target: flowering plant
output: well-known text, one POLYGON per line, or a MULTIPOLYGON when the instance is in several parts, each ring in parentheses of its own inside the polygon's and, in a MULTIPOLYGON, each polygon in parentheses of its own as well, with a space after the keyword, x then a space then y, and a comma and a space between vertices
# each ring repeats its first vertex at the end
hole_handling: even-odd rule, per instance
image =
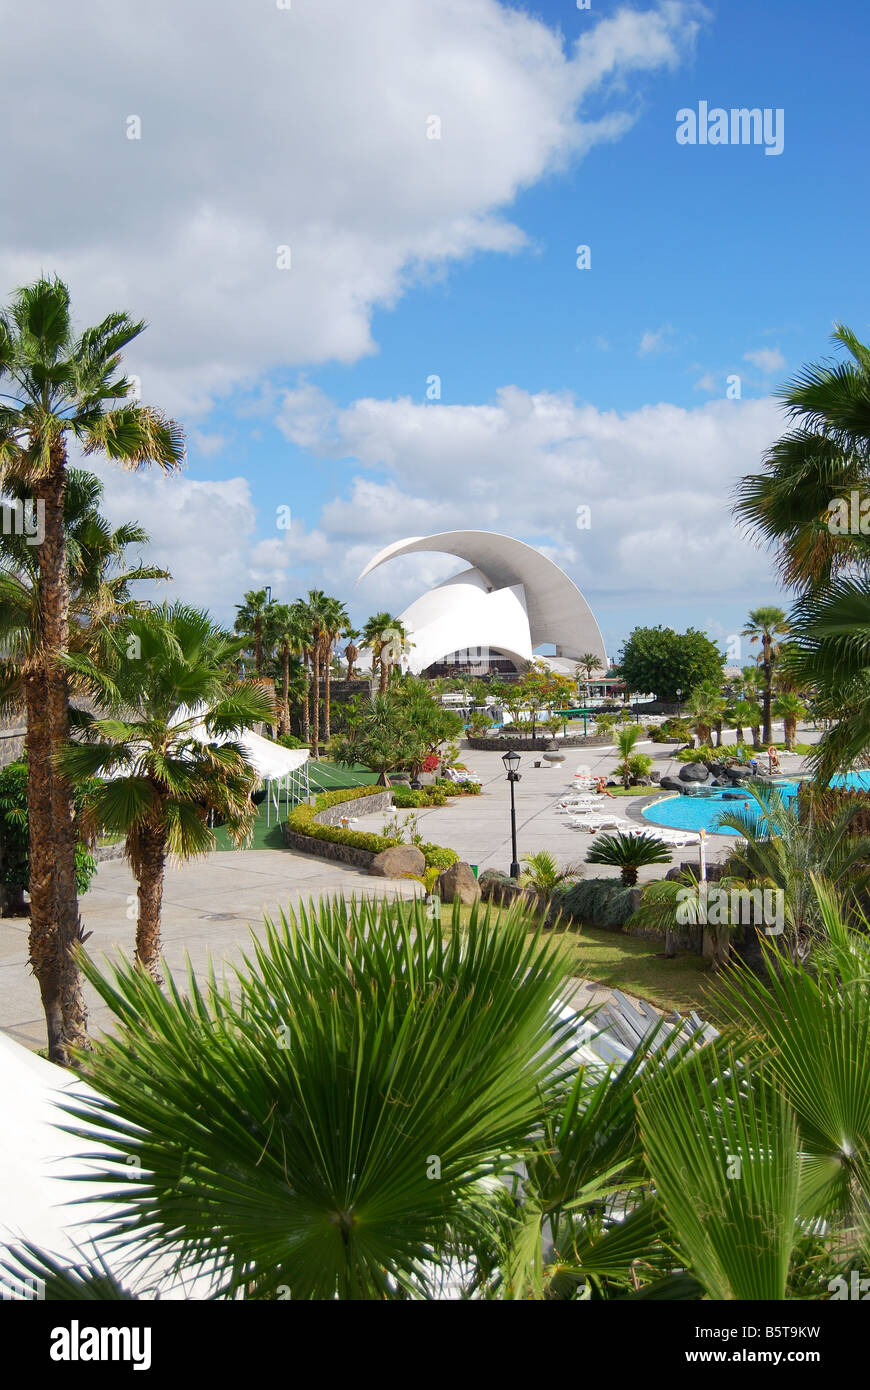
POLYGON ((438 768, 440 759, 434 754, 428 754, 424 760, 422 766, 422 770, 427 773, 433 772, 438 768))

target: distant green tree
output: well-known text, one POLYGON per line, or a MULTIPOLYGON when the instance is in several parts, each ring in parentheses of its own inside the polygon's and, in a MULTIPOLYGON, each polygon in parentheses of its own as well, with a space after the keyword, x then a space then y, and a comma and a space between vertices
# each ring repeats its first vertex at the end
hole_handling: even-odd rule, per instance
POLYGON ((629 690, 653 692, 659 700, 675 701, 678 689, 686 693, 702 683, 711 682, 721 686, 724 656, 704 633, 692 628, 681 634, 660 625, 656 627, 639 627, 634 629, 627 640, 620 655, 619 668, 629 690))

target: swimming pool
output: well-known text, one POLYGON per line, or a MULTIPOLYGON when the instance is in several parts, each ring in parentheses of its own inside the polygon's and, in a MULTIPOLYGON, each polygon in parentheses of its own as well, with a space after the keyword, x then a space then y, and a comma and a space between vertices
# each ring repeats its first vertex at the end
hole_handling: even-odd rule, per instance
MULTIPOLYGON (((738 831, 717 825, 719 818, 724 814, 735 812, 750 816, 756 824, 761 818, 760 808, 752 796, 737 787, 702 787, 693 793, 675 794, 667 799, 650 805, 642 811, 641 815, 652 823, 668 827, 697 831, 704 828, 709 834, 736 836, 738 831)), ((870 791, 870 770, 833 777, 830 785, 870 791)), ((794 800, 799 784, 796 780, 783 779, 773 784, 786 804, 794 800)))

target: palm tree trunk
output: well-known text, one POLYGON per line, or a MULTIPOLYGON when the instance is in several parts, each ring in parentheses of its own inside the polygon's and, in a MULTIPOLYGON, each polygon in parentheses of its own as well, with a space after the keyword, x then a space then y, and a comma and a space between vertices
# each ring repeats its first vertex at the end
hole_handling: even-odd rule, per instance
POLYGON ((49 1060, 61 1065, 69 1064, 64 1036, 61 979, 61 948, 55 910, 51 808, 51 756, 47 710, 48 701, 44 671, 37 670, 24 675, 24 688, 27 725, 25 739, 28 774, 28 799, 30 858, 29 892, 31 920, 29 940, 29 960, 38 984, 46 1020, 49 1060))
POLYGON ((735 730, 735 740, 738 747, 743 743, 743 730, 741 725, 737 723, 735 730))
POLYGON ((383 651, 379 655, 380 675, 379 687, 381 695, 386 693, 389 673, 389 663, 385 658, 383 651))
POLYGON ((313 650, 313 730, 312 751, 315 758, 319 757, 320 709, 320 645, 319 640, 315 644, 313 650))
POLYGON ((764 637, 764 661, 763 665, 764 677, 763 703, 762 707, 763 717, 763 740, 764 746, 769 746, 772 741, 771 712, 772 674, 772 667, 769 650, 769 639, 764 637))
POLYGON ((254 625, 254 652, 255 670, 257 675, 262 674, 263 659, 262 636, 262 626, 260 618, 255 618, 254 625))
POLYGON ((139 911, 136 933, 135 961, 159 984, 163 983, 159 967, 161 914, 166 855, 166 835, 163 826, 151 826, 142 828, 137 834, 136 859, 139 911))
POLYGON ((285 642, 282 648, 282 675, 283 685, 281 715, 281 721, 282 725, 281 732, 286 735, 290 730, 289 697, 289 644, 285 642))
POLYGON ((758 726, 754 726, 752 730, 753 742, 753 748, 756 750, 760 749, 761 743, 760 730, 758 726))
POLYGON ((309 703, 310 673, 310 653, 308 649, 304 649, 302 654, 304 671, 304 680, 302 702, 302 723, 303 737, 306 743, 310 745, 310 710, 309 703))
POLYGON ((328 640, 325 655, 325 691, 324 714, 324 739, 328 744, 331 734, 330 726, 331 716, 331 642, 328 640))
MULTIPOLYGON (((52 861, 53 916, 55 920, 60 954, 60 982, 65 1044, 87 1046, 87 1007, 84 999, 83 978, 72 957, 73 947, 83 939, 78 909, 75 857, 77 834, 73 821, 72 792, 68 782, 53 770, 55 758, 65 749, 69 739, 68 691, 66 674, 56 659, 67 650, 69 598, 64 520, 64 500, 66 485, 66 451, 62 438, 51 446, 50 471, 34 485, 34 499, 44 503, 44 539, 39 548, 40 601, 40 645, 45 674, 45 689, 50 765, 47 781, 36 792, 50 797, 50 826, 48 846, 52 861)), ((51 925, 37 916, 36 931, 52 930, 51 925)))

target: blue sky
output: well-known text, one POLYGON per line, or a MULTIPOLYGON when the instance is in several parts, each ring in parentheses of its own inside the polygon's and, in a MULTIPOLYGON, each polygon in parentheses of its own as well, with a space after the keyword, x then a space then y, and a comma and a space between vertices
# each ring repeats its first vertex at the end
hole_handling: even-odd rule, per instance
MULTIPOLYGON (((156 99, 130 69, 128 90, 69 75, 69 125, 98 150, 100 122, 145 107, 140 170, 123 163, 93 222, 47 243, 37 204, 19 212, 4 249, 9 284, 46 256, 95 311, 119 294, 152 322, 140 364, 143 386, 185 419, 190 441, 186 480, 174 490, 106 478, 110 507, 136 507, 183 591, 227 618, 239 588, 267 582, 283 598, 315 584, 341 594, 359 620, 383 605, 399 608, 448 566, 409 560, 358 589, 352 584, 367 556, 397 536, 475 524, 544 546, 584 588, 613 654, 635 623, 696 624, 720 639, 739 630, 747 608, 778 596, 767 562, 735 535, 727 513, 730 489, 779 429, 770 391, 804 362, 825 355, 835 319, 867 332, 866 58, 870 11, 858 0, 823 7, 809 0, 618 5, 596 0, 587 12, 566 0, 511 7, 544 25, 518 29, 496 0, 386 3, 366 29, 352 0, 298 1, 279 35, 274 16, 256 18, 222 125, 198 128, 193 96, 156 99), (769 157, 760 146, 678 146, 675 112, 704 100, 712 106, 784 109, 784 152, 769 157), (398 153, 380 124, 391 104, 415 123, 442 109, 442 138, 398 153), (257 217, 268 244, 294 242, 293 270, 262 284, 247 280, 257 217), (152 173, 181 192, 141 229, 128 202, 152 173), (236 128, 259 102, 262 120, 284 122, 275 138, 236 128), (593 530, 576 532, 576 505, 593 502, 593 530), (274 530, 279 506, 293 508, 292 540, 274 530), (725 380, 740 375, 741 401, 725 401, 725 380), (576 269, 575 247, 591 246, 591 270, 576 269), (441 377, 441 401, 425 399, 430 375, 441 377), (574 80, 579 104, 552 92, 574 80), (368 65, 384 65, 377 85, 365 86, 368 65), (182 531, 165 519, 176 505, 186 516, 182 531), (376 264, 401 223, 389 265, 376 264), (615 123, 611 139, 595 135, 598 120, 615 123), (201 277, 187 247, 203 243, 201 277), (315 75, 304 92, 298 54, 315 75)), ((238 43, 191 22, 177 37, 215 86, 238 43)), ((55 34, 59 51, 87 40, 91 5, 79 27, 55 34)), ((118 24, 135 26, 136 8, 122 0, 118 24)))

